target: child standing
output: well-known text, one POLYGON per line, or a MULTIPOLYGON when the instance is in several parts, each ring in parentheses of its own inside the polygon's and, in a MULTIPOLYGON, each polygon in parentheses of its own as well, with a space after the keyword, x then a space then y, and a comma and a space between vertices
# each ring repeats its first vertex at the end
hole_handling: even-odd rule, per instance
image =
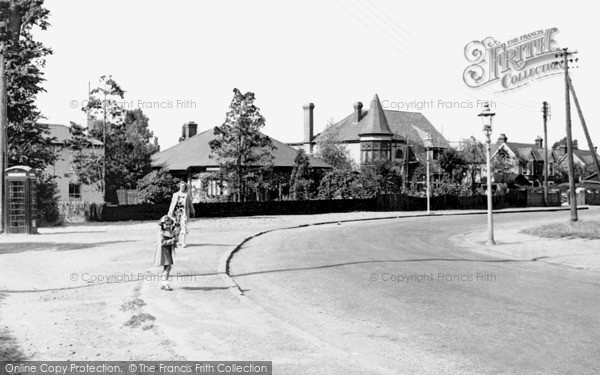
POLYGON ((177 241, 172 232, 173 221, 169 216, 165 215, 159 221, 160 230, 158 234, 156 250, 154 262, 155 266, 162 266, 163 270, 161 278, 161 290, 171 291, 173 289, 169 286, 168 281, 173 263, 174 249, 177 241))

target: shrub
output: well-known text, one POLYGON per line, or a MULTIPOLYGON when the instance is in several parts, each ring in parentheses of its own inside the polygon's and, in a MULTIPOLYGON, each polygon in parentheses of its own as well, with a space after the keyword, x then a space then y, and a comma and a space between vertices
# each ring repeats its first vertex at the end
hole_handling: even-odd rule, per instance
POLYGON ((48 225, 60 224, 60 213, 58 205, 58 188, 53 176, 43 174, 38 176, 37 191, 37 210, 39 226, 48 225))
POLYGON ((169 202, 172 196, 177 190, 177 185, 181 180, 175 177, 163 170, 155 171, 148 174, 138 181, 137 186, 141 203, 147 203, 156 204, 169 202))

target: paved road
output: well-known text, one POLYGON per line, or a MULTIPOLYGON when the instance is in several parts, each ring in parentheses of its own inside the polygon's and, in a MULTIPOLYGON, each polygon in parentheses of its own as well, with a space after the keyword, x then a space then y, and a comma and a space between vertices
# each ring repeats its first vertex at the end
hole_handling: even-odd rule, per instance
MULTIPOLYGON (((485 215, 467 216, 411 218, 304 228, 274 232, 251 240, 233 259, 230 271, 247 296, 270 313, 329 345, 332 349, 344 351, 382 373, 600 373, 600 273, 549 264, 539 261, 514 261, 475 251, 450 239, 453 235, 473 230, 485 230, 485 215)), ((528 226, 539 222, 565 221, 566 212, 495 215, 498 229, 528 226)), ((584 220, 593 213, 583 211, 579 215, 584 220)))

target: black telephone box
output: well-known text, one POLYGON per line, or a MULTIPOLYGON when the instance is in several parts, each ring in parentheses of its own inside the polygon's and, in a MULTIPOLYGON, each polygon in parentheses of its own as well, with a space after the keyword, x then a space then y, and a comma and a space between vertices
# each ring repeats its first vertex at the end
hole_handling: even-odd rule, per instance
POLYGON ((37 192, 36 177, 33 169, 26 166, 15 166, 5 170, 5 213, 6 233, 17 233, 32 234, 37 233, 37 192))

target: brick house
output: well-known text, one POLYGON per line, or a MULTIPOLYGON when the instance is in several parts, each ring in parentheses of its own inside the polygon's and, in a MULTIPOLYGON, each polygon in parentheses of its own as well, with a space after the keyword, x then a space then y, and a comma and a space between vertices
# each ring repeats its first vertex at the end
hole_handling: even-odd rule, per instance
MULTIPOLYGON (((410 179, 416 168, 425 165, 428 151, 431 158, 431 172, 434 176, 442 172, 436 162, 438 155, 450 146, 447 140, 429 121, 422 113, 391 110, 383 109, 379 97, 375 94, 368 109, 364 110, 363 102, 355 102, 353 106, 354 111, 341 120, 329 127, 326 131, 331 132, 335 140, 345 145, 354 161, 361 167, 370 165, 377 160, 385 160, 399 165, 405 178, 410 179), (428 136, 432 137, 428 146, 428 136)), ((304 112, 304 142, 289 143, 292 147, 303 148, 310 154, 317 151, 319 141, 325 134, 314 134, 314 104, 310 103, 303 106, 304 112)))
MULTIPOLYGON (((523 175, 533 186, 537 186, 543 183, 544 179, 544 140, 538 136, 533 143, 525 143, 509 142, 506 134, 501 134, 496 144, 492 145, 492 160, 496 161, 501 157, 506 158, 513 167, 507 172, 518 175, 523 175)), ((560 167, 565 168, 567 163, 567 146, 562 144, 553 149, 549 147, 548 152, 549 175, 548 180, 552 184, 559 174, 558 169, 560 167)), ((573 140, 573 152, 575 164, 581 166, 584 170, 593 171, 595 170, 591 151, 578 149, 578 144, 577 140, 573 140)))
MULTIPOLYGON (((52 144, 54 151, 57 156, 57 160, 52 164, 46 167, 45 172, 54 177, 57 184, 59 201, 64 202, 78 202, 103 203, 103 198, 101 190, 98 186, 81 184, 74 173, 72 167, 72 152, 68 146, 68 142, 71 137, 68 126, 57 124, 47 124, 50 132, 49 136, 55 138, 52 144)), ((97 152, 102 152, 103 146, 102 142, 94 139, 90 139, 90 148, 97 152)))

